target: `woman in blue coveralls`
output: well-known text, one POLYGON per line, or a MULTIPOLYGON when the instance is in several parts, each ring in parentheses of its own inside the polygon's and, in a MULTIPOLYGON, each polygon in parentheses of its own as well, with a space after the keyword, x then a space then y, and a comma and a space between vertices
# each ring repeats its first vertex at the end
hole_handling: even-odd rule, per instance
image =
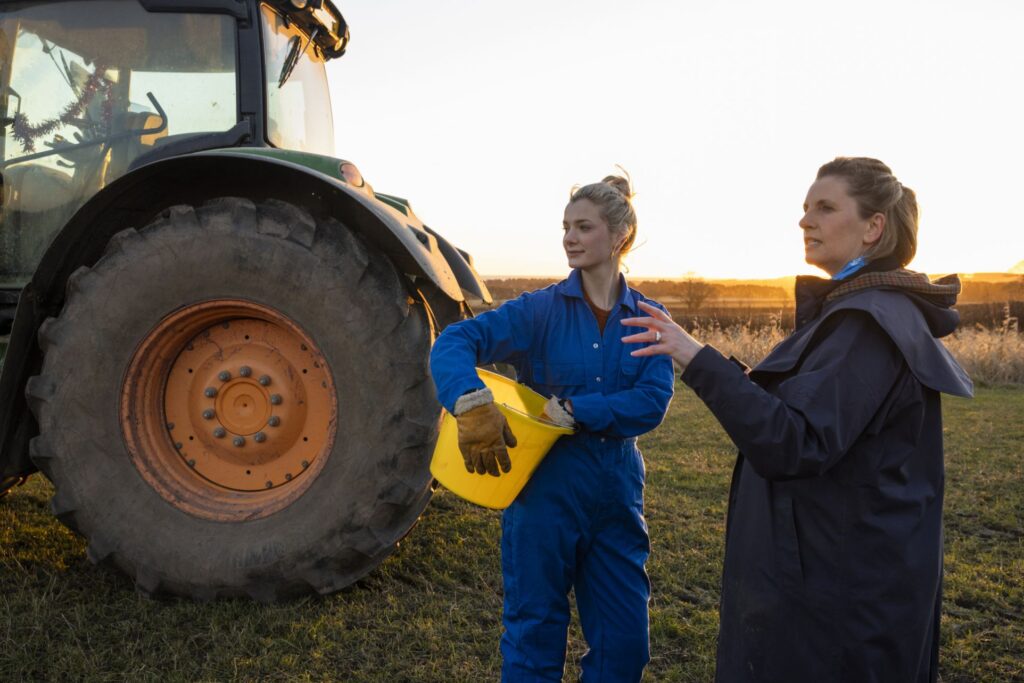
POLYGON ((649 581, 644 567, 650 547, 643 511, 644 466, 635 438, 661 424, 671 398, 674 379, 671 359, 665 356, 634 358, 622 344, 621 319, 644 315, 637 302, 658 305, 629 288, 620 270, 621 259, 635 241, 637 223, 627 179, 612 176, 574 190, 565 211, 563 244, 572 272, 565 281, 506 302, 497 309, 445 328, 432 349, 431 369, 441 403, 457 418, 460 448, 469 471, 496 477, 516 466, 505 449, 516 441, 474 367, 503 361, 515 367, 519 381, 550 397, 545 410, 549 419, 577 430, 554 445, 502 519, 502 562, 504 585, 503 681, 562 681, 569 620, 569 591, 574 589, 583 632, 589 648, 581 663, 583 681, 638 681, 649 658, 648 629, 649 581))
POLYGON ((926 275, 905 269, 917 247, 918 209, 914 192, 895 178, 888 166, 875 159, 840 157, 822 166, 807 193, 801 220, 806 261, 829 273, 830 279, 802 276, 796 281, 796 329, 749 373, 693 338, 659 311, 629 322, 649 329, 623 341, 645 343, 635 354, 667 354, 683 369, 681 379, 702 399, 740 450, 730 490, 721 596, 716 680, 725 683, 934 683, 937 679, 942 577, 943 437, 940 393, 971 396, 971 381, 939 340, 955 330, 960 316, 952 309, 961 286, 955 275, 931 282, 926 275))

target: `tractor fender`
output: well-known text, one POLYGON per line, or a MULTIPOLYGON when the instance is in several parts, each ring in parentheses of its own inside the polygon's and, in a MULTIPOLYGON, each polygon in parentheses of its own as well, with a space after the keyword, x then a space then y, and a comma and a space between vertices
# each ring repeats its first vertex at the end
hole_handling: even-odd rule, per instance
MULTIPOLYGON (((45 318, 57 315, 62 308, 67 280, 77 268, 94 264, 102 255, 111 236, 129 227, 142 228, 168 207, 181 204, 197 205, 219 196, 245 197, 260 201, 273 198, 299 205, 315 216, 334 217, 386 254, 400 272, 430 281, 444 296, 458 303, 465 299, 462 289, 488 302, 491 296, 466 255, 442 239, 386 194, 381 202, 368 186, 359 189, 325 173, 328 157, 291 154, 291 160, 301 156, 316 157, 317 166, 269 156, 275 151, 230 149, 208 151, 162 160, 143 166, 111 183, 82 206, 50 243, 32 279, 21 293, 0 378, 0 406, 7 407, 0 416, 0 475, 21 475, 35 470, 28 458, 28 441, 37 432, 24 396, 27 379, 40 371, 42 356, 36 334, 45 318)), ((339 160, 332 160, 338 170, 339 160)))

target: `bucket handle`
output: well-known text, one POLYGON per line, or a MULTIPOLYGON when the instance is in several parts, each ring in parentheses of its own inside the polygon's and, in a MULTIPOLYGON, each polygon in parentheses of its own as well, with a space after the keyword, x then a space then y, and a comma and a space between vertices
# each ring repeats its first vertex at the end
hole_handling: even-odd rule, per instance
POLYGON ((546 426, 552 427, 557 429, 562 430, 566 433, 572 433, 573 430, 558 424, 548 419, 545 419, 504 403, 501 403, 500 406, 512 412, 541 423, 546 426))

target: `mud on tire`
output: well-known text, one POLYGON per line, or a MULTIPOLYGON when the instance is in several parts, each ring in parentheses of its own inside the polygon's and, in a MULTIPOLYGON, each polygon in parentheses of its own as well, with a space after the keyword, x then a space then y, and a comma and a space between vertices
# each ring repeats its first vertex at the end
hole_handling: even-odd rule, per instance
MULTIPOLYGON (((26 392, 41 431, 31 444, 32 459, 56 486, 51 508, 61 521, 88 539, 88 557, 94 562, 111 563, 131 576, 142 593, 182 595, 200 599, 246 595, 265 602, 311 592, 328 593, 352 583, 383 561, 416 520, 430 498, 429 450, 435 439, 440 411, 426 367, 432 333, 423 306, 410 300, 389 261, 334 220, 317 221, 299 208, 283 202, 222 198, 197 207, 175 206, 144 229, 119 232, 95 266, 78 270, 69 281, 64 309, 39 329, 44 358, 41 374, 31 379, 26 392), (205 339, 210 353, 196 363, 222 363, 240 383, 238 358, 273 356, 273 351, 242 344, 217 350, 210 340, 251 311, 255 330, 272 327, 272 318, 295 329, 293 341, 322 361, 323 387, 330 386, 330 424, 299 415, 315 433, 301 436, 322 447, 318 463, 301 475, 274 450, 263 449, 259 465, 289 471, 262 490, 233 483, 246 456, 232 452, 228 441, 215 441, 205 430, 216 423, 198 416, 204 397, 174 373, 193 373, 192 360, 181 360, 205 339), (180 400, 188 425, 156 424, 161 401, 180 400), (223 458, 222 469, 203 470, 206 455, 192 438, 207 444, 223 458), (153 360, 137 356, 154 335, 168 341, 153 360), (195 341, 181 342, 182 327, 167 322, 175 315, 192 325, 195 341), (202 320, 191 311, 207 311, 202 320)), ((308 405, 320 399, 297 368, 306 362, 281 352, 282 375, 267 390, 291 380, 308 405)), ((232 395, 238 408, 262 391, 252 380, 232 395)), ((258 448, 251 433, 242 438, 246 447, 258 448)), ((258 420, 247 402, 242 417, 258 420)), ((288 447, 302 447, 301 437, 293 435, 288 447)))

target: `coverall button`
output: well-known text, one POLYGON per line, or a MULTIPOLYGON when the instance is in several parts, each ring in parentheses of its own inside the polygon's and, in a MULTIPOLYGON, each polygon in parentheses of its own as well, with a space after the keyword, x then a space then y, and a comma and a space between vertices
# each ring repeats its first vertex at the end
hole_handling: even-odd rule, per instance
POLYGON ((606 439, 605 437, 601 437, 600 440, 601 443, 603 443, 607 440, 606 439))
POLYGON ((599 376, 595 378, 597 382, 601 382, 602 380, 603 379, 599 376))
POLYGON ((593 347, 594 349, 598 349, 599 348, 599 344, 597 343, 593 343, 593 347))

